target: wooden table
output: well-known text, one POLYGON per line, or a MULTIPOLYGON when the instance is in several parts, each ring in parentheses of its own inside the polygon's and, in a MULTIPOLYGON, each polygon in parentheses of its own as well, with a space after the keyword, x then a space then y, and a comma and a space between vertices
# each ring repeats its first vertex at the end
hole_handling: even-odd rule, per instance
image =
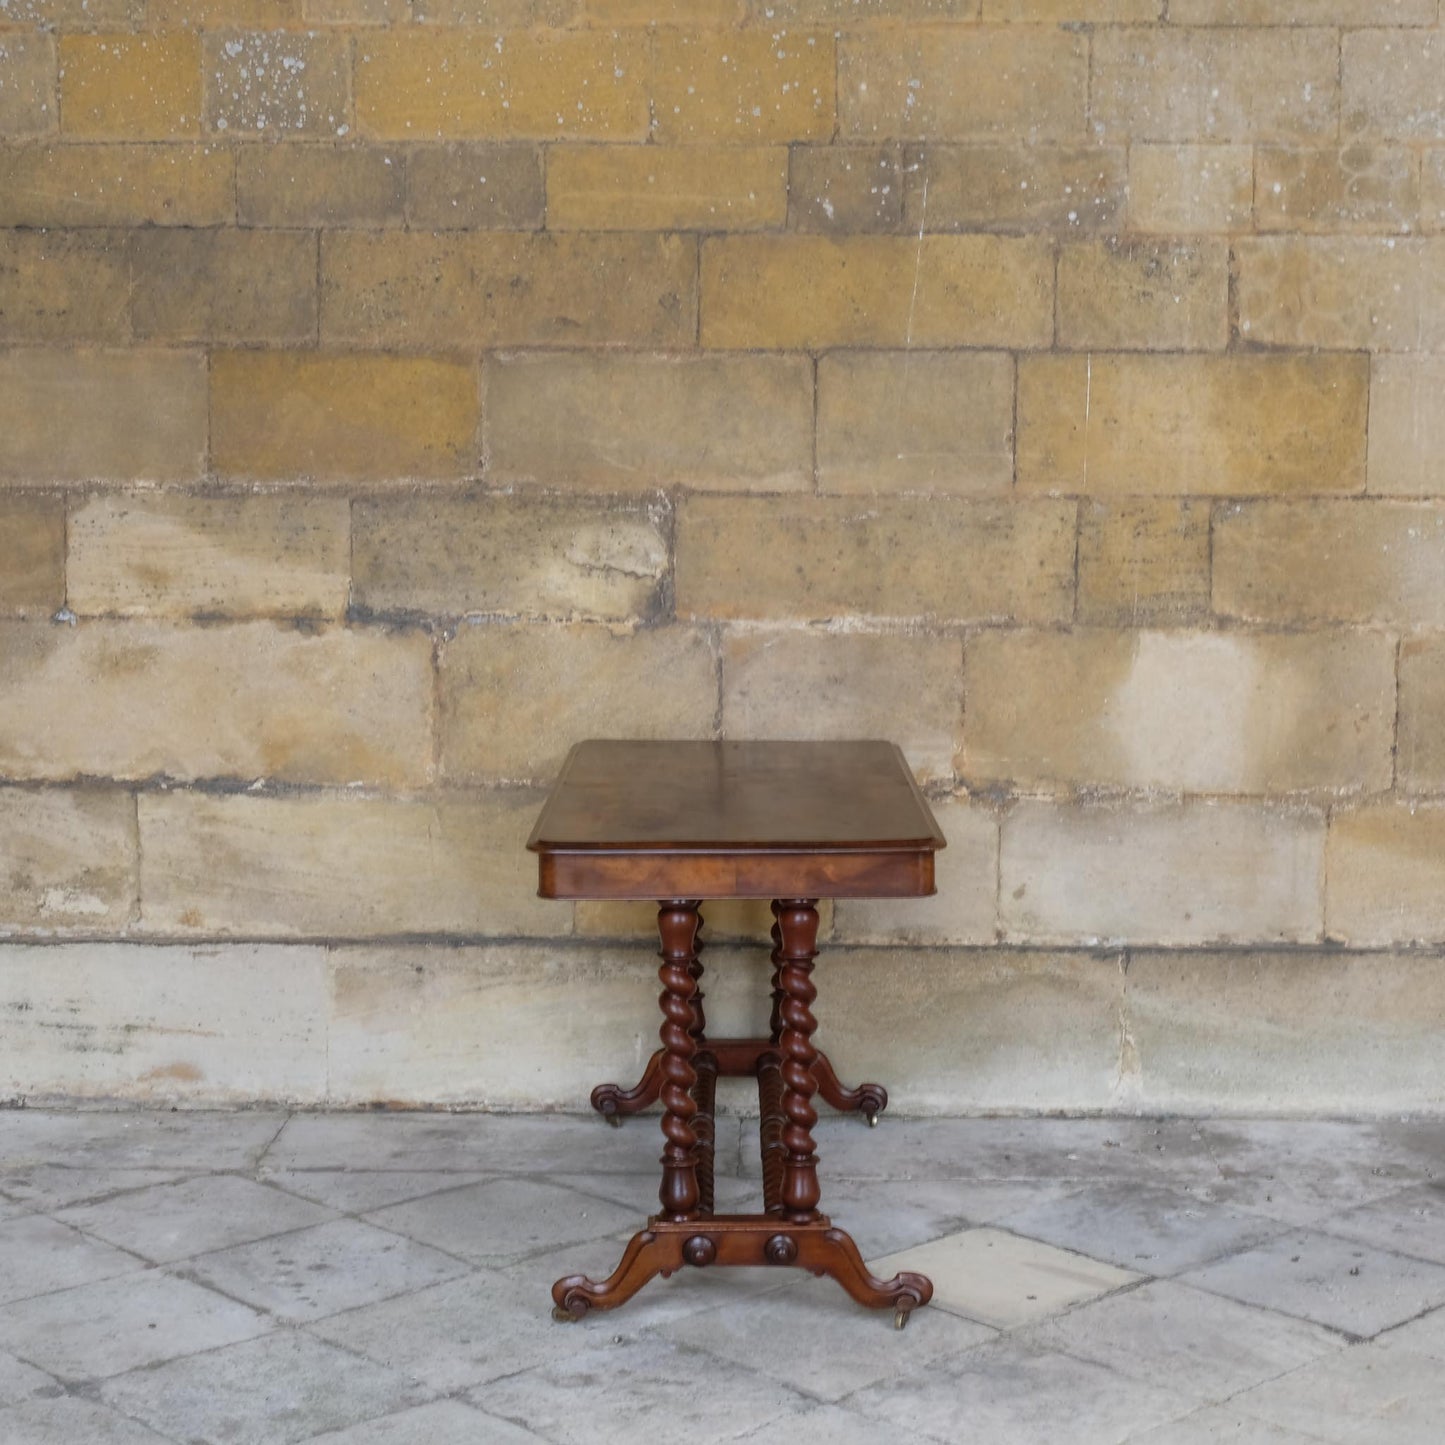
POLYGON ((660 900, 662 1042, 636 1087, 598 1086, 591 1104, 614 1124, 661 1098, 664 1144, 659 1211, 627 1245, 617 1269, 604 1281, 569 1275, 553 1285, 556 1318, 571 1319, 622 1304, 658 1273, 665 1277, 682 1266, 795 1266, 831 1276, 864 1306, 893 1308, 896 1326, 932 1297, 931 1282, 907 1271, 883 1282, 870 1275, 851 1237, 820 1212, 813 1097, 876 1122, 888 1096, 876 1083, 846 1090, 812 1040, 818 898, 919 897, 934 893, 934 853, 945 841, 898 747, 886 742, 706 742, 593 740, 574 746, 526 846, 539 855, 540 896, 568 900, 660 900), (728 898, 772 900, 772 1019, 767 1038, 711 1039, 706 1033, 701 991, 700 902, 728 898), (713 1213, 713 1112, 717 1077, 755 1077, 759 1092, 764 1210, 753 1214, 713 1213))

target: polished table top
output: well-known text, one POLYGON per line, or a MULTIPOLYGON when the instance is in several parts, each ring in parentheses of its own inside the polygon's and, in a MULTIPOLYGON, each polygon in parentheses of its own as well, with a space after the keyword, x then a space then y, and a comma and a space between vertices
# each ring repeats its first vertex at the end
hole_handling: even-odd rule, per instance
POLYGON ((805 896, 866 897, 927 895, 933 891, 932 853, 946 844, 898 746, 884 741, 640 741, 588 740, 573 747, 526 846, 541 855, 540 893, 559 898, 757 897, 805 896))

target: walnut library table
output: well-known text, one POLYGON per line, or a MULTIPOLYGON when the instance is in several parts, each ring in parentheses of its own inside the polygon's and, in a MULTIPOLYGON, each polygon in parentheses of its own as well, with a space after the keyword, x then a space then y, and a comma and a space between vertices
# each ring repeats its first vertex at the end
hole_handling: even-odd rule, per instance
POLYGON ((664 1142, 659 1210, 631 1240, 613 1274, 601 1282, 576 1274, 553 1285, 554 1315, 563 1320, 621 1305, 658 1273, 666 1277, 682 1266, 797 1266, 834 1279, 867 1307, 893 1308, 897 1327, 933 1295, 928 1279, 907 1271, 883 1282, 870 1275, 851 1237, 820 1212, 813 1097, 876 1122, 888 1096, 876 1083, 847 1090, 812 1041, 818 898, 922 897, 934 893, 934 853, 946 843, 898 747, 887 742, 717 742, 592 740, 574 746, 526 846, 539 855, 539 894, 559 900, 660 900, 662 1042, 635 1088, 599 1085, 591 1104, 613 1124, 661 1099, 664 1142), (772 899, 772 1019, 766 1038, 712 1039, 706 1033, 701 991, 701 902, 734 899, 772 899), (764 1210, 751 1214, 714 1214, 714 1102, 717 1077, 755 1077, 759 1093, 764 1210))

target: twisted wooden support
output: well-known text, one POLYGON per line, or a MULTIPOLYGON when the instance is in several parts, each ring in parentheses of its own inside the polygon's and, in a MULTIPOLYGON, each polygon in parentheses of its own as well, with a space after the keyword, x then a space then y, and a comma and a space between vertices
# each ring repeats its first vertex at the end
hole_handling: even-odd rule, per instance
POLYGON ((781 1197, 783 1170, 787 1152, 782 1137, 787 1120, 782 1110, 783 1089, 782 1062, 778 1054, 769 1052, 758 1061, 757 1071, 760 1111, 759 1130, 764 1206, 766 1212, 776 1212, 782 1209, 781 1197))
POLYGON ((660 1032, 662 1055, 659 1064, 663 1107, 662 1129, 666 1142, 661 1160, 663 1173, 659 1194, 664 1219, 685 1220, 694 1217, 698 1208, 697 1135, 692 1122, 698 1110, 692 1092, 698 1078, 692 1062, 697 1048, 693 1033, 696 984, 692 971, 698 920, 697 904, 684 900, 660 903, 658 916, 663 964, 658 972, 663 988, 659 1001, 664 1017, 660 1032))
POLYGON ((694 1058, 696 1081, 692 1093, 697 1110, 692 1122, 697 1141, 698 1213, 705 1216, 713 1214, 715 1205, 715 1101, 718 1072, 717 1059, 705 1049, 694 1058))
POLYGON ((812 1070, 818 1053, 810 1041, 817 1025, 810 1008, 817 995, 810 977, 816 952, 818 913, 813 900, 782 900, 778 915, 782 967, 780 972, 782 1033, 780 1043, 784 1089, 782 1109, 787 1121, 781 1138, 788 1154, 784 1163, 781 1202, 787 1219, 804 1223, 816 1217, 820 1194, 815 1146, 811 1131, 818 1119, 812 1101, 818 1087, 812 1070))
POLYGON ((784 996, 781 985, 782 955, 782 938, 778 920, 782 904, 777 900, 772 900, 771 909, 774 920, 771 929, 772 948, 771 959, 773 970, 771 984, 770 1040, 775 1044, 780 1041, 782 1029, 781 1008, 784 996))

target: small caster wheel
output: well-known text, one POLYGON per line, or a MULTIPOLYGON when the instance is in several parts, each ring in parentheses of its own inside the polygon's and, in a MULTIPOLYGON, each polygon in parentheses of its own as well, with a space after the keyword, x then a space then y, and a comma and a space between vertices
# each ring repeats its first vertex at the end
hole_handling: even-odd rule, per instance
POLYGON ((603 1115, 608 1125, 614 1129, 622 1127, 622 1116, 617 1113, 608 1113, 603 1115))
POLYGON ((895 1330, 903 1330, 907 1325, 911 1311, 907 1309, 899 1308, 895 1310, 893 1322, 895 1330))
POLYGON ((870 1128, 875 1128, 878 1126, 879 1116, 877 1112, 871 1111, 865 1115, 867 1123, 870 1128))
POLYGON ((581 1318, 564 1307, 559 1305, 553 1307, 552 1314, 553 1321, 560 1323, 576 1323, 581 1318))

